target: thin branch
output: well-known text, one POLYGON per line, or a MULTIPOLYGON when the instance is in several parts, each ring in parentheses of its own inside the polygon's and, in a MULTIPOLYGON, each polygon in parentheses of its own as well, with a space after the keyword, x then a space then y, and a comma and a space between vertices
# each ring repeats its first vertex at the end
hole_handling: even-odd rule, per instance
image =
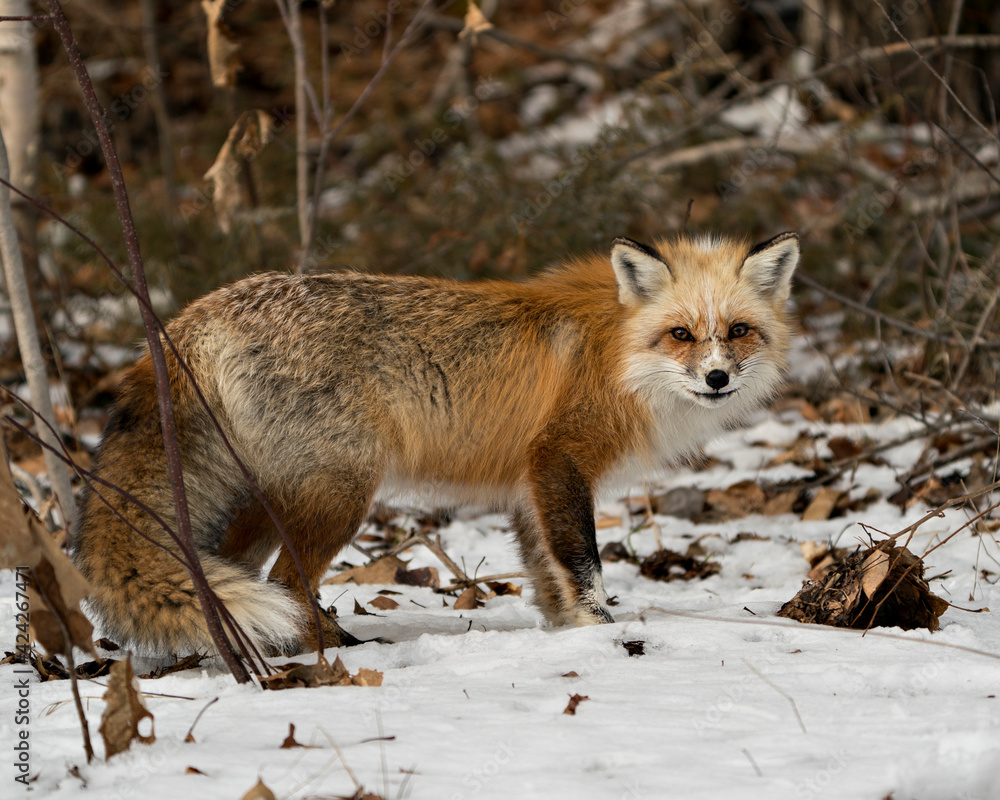
POLYGON ((209 632, 232 675, 240 683, 248 682, 250 677, 223 633, 220 620, 211 598, 212 593, 198 558, 192 532, 171 395, 168 371, 155 317, 152 312, 139 243, 131 213, 125 182, 104 113, 88 73, 81 53, 59 0, 47 0, 53 24, 75 74, 96 131, 111 181, 134 286, 146 303, 140 305, 140 312, 149 345, 160 408, 160 419, 169 478, 174 501, 180 545, 193 565, 191 576, 205 616, 209 632))
MULTIPOLYGON (((818 281, 803 273, 796 273, 796 280, 822 293, 832 299, 845 306, 914 336, 948 346, 968 349, 973 346, 964 340, 922 329, 905 321, 894 318, 876 309, 871 308, 829 288, 818 281)), ((982 350, 1000 350, 1000 341, 981 341, 975 346, 982 350)))

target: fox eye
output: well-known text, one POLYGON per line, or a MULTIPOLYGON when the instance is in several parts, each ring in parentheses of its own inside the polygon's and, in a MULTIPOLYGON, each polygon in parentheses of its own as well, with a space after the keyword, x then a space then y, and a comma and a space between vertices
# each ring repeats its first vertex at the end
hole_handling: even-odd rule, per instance
POLYGON ((736 323, 730 329, 729 334, 729 338, 732 339, 740 338, 745 336, 750 332, 750 327, 744 323, 736 323))
POLYGON ((695 340, 693 335, 685 327, 676 327, 671 330, 671 334, 676 340, 681 341, 692 342, 695 340))

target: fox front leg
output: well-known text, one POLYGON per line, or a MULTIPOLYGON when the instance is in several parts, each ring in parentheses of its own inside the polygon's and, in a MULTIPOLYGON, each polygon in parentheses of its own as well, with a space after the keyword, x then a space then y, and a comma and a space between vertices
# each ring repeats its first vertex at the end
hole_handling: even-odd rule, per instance
POLYGON ((570 456, 553 448, 543 447, 536 452, 528 477, 526 501, 514 512, 513 521, 523 559, 532 579, 536 602, 550 622, 557 625, 587 625, 613 622, 607 607, 596 537, 593 494, 587 481, 570 456))

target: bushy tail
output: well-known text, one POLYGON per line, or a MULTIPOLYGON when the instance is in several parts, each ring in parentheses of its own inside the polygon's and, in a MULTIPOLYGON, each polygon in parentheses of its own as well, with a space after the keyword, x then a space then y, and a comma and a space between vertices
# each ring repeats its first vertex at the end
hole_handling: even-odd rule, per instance
MULTIPOLYGON (((93 559, 79 559, 94 590, 88 604, 104 634, 115 642, 149 655, 186 655, 194 652, 215 653, 217 649, 211 637, 191 576, 179 562, 161 550, 145 542, 149 549, 136 567, 124 564, 113 558, 99 559, 106 563, 96 565, 93 559)), ((297 652, 302 646, 303 611, 284 588, 272 583, 263 583, 246 568, 204 551, 199 556, 209 584, 248 638, 262 654, 297 652)))

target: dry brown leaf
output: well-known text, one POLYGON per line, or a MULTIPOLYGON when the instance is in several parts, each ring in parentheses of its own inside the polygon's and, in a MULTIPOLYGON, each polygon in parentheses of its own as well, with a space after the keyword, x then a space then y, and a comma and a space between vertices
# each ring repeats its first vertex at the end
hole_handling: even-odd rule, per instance
POLYGON ((230 0, 202 0, 202 7, 207 19, 207 46, 213 85, 217 88, 227 88, 235 86, 237 74, 241 65, 236 55, 239 45, 234 41, 228 28, 221 18, 225 10, 230 4, 230 0))
POLYGON ((99 729, 105 745, 106 759, 128 749, 134 740, 144 744, 152 744, 156 737, 152 727, 153 715, 146 707, 138 689, 138 683, 134 675, 129 656, 123 661, 116 662, 111 668, 107 691, 103 698, 106 704, 99 729), (147 717, 150 721, 150 733, 147 737, 139 732, 139 724, 147 717))
POLYGON ((248 791, 240 800, 276 800, 274 793, 259 778, 257 784, 248 791))
POLYGON ((440 582, 438 570, 433 567, 425 567, 417 569, 409 570, 404 568, 397 570, 393 582, 404 585, 427 587, 434 589, 440 588, 440 582))
POLYGON ((389 597, 381 596, 377 596, 369 602, 369 605, 377 609, 385 611, 388 610, 393 610, 399 608, 399 603, 389 597))
POLYGON ((387 556, 361 566, 354 567, 329 578, 325 580, 323 584, 343 584, 351 581, 358 585, 367 584, 391 584, 396 582, 396 576, 400 569, 406 572, 406 563, 394 556, 387 556))
POLYGON ((621 641, 624 648, 628 653, 630 657, 641 656, 645 654, 645 642, 642 640, 632 640, 628 641, 621 641))
POLYGON ((870 406, 855 397, 849 396, 844 396, 831 399, 821 406, 821 411, 823 418, 830 422, 849 424, 866 424, 871 422, 870 406))
POLYGON ((383 677, 383 673, 377 670, 365 668, 360 668, 355 676, 352 676, 351 681, 352 685, 359 686, 378 687, 382 685, 383 677))
POLYGON ((835 437, 828 440, 827 444, 833 454, 834 459, 839 460, 856 457, 861 454, 862 450, 861 445, 851 440, 844 437, 835 437))
POLYGON ((861 584, 864 594, 870 598, 874 597, 877 591, 889 573, 890 563, 889 554, 881 550, 873 550, 861 564, 862 576, 861 584))
POLYGON ((92 639, 93 631, 92 625, 79 608, 79 602, 90 593, 89 585, 33 512, 22 503, 13 482, 6 459, 0 453, 0 518, 4 524, 0 525, 0 568, 29 567, 28 603, 30 608, 30 625, 34 638, 50 653, 68 653, 71 646, 76 646, 97 658, 92 639), (64 629, 69 635, 70 642, 65 640, 64 629))
POLYGON ((295 728, 294 724, 290 722, 288 736, 283 741, 279 749, 292 749, 296 748, 311 749, 321 749, 317 746, 313 745, 305 745, 297 742, 294 737, 295 728))
POLYGON ((709 561, 689 555, 683 555, 668 549, 660 549, 653 553, 640 563, 640 574, 648 578, 667 582, 675 580, 692 580, 696 578, 704 579, 719 572, 721 568, 718 562, 709 561))
POLYGON ((295 688, 312 688, 320 686, 327 686, 350 685, 350 675, 338 656, 332 666, 321 654, 315 664, 288 663, 285 670, 272 675, 260 678, 262 688, 276 690, 295 688))
POLYGON ((355 597, 354 604, 354 609, 353 613, 356 615, 371 615, 371 613, 361 605, 359 601, 355 597))
POLYGON ((470 586, 459 595, 452 607, 456 610, 472 610, 482 606, 482 600, 485 599, 485 595, 477 586, 470 586))
POLYGON ((185 774, 194 774, 201 775, 205 776, 207 774, 202 771, 192 766, 188 766, 185 770, 185 774))
POLYGON ((792 513, 794 506, 798 499, 799 491, 787 491, 782 492, 767 500, 762 511, 763 515, 774 516, 788 513, 792 513))
POLYGON ((279 673, 261 678, 262 688, 276 690, 295 688, 312 688, 322 686, 381 686, 382 674, 374 670, 361 668, 353 678, 338 656, 332 665, 320 655, 316 664, 306 665, 299 663, 286 664, 286 669, 279 673))
POLYGON ((762 511, 766 501, 766 496, 763 490, 757 483, 748 480, 739 482, 724 490, 714 489, 709 491, 706 496, 706 501, 716 515, 720 515, 724 519, 730 519, 741 518, 750 514, 762 511))
POLYGON ((204 175, 204 179, 212 183, 212 198, 220 229, 225 233, 229 233, 236 214, 244 204, 243 191, 239 177, 246 161, 251 161, 259 155, 274 136, 274 121, 269 113, 259 109, 244 111, 231 128, 213 164, 204 175))
POLYGON ((502 582, 490 581, 485 584, 491 591, 491 596, 506 596, 510 595, 519 597, 522 596, 522 586, 516 585, 510 582, 502 582))
POLYGON ((787 398, 776 406, 777 410, 781 411, 790 409, 799 411, 803 418, 812 422, 818 422, 822 420, 822 416, 818 409, 811 403, 803 398, 787 398))
POLYGON ((589 700, 589 696, 584 696, 577 694, 573 694, 562 714, 572 715, 576 715, 576 710, 580 703, 589 700))
POLYGON ((473 0, 468 0, 468 6, 464 21, 464 27, 459 36, 460 39, 469 39, 473 45, 476 43, 479 33, 491 29, 493 26, 485 16, 473 0))
POLYGON ((843 493, 839 490, 828 487, 821 487, 802 515, 802 521, 819 521, 829 519, 843 493))
POLYGON ((638 563, 637 559, 632 555, 624 544, 620 542, 608 542, 600 549, 600 559, 604 562, 612 563, 620 561, 628 561, 634 563, 638 563))

